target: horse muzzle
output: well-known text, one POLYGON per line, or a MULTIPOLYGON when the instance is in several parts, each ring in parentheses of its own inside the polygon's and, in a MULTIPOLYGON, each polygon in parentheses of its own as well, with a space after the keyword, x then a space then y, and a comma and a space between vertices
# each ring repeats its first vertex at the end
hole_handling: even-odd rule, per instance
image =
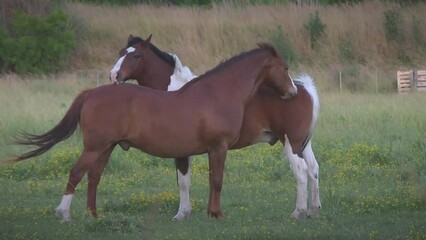
POLYGON ((113 73, 110 73, 110 80, 112 84, 118 84, 123 83, 127 80, 126 79, 119 76, 121 75, 117 72, 113 73))
POLYGON ((284 95, 279 96, 282 98, 280 99, 288 100, 292 99, 296 94, 297 96, 297 88, 294 88, 293 90, 284 95))

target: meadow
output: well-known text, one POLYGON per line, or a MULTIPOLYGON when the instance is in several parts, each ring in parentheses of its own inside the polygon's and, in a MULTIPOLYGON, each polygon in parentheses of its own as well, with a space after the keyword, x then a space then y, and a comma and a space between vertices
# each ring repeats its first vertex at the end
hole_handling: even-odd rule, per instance
MULTIPOLYGON (((127 152, 117 148, 114 152, 99 187, 98 196, 99 220, 94 220, 85 212, 87 181, 83 180, 77 189, 72 208, 74 221, 70 224, 62 223, 54 216, 54 209, 59 203, 68 178, 69 171, 81 151, 81 136, 77 134, 65 142, 59 144, 42 156, 12 165, 2 165, 0 169, 0 239, 221 239, 426 239, 426 110, 419 104, 426 101, 426 94, 359 94, 320 92, 321 109, 319 122, 313 140, 313 147, 320 166, 320 194, 323 208, 320 216, 314 219, 296 220, 290 216, 294 209, 296 189, 295 180, 287 160, 282 158, 282 148, 279 143, 272 147, 262 144, 230 152, 227 159, 222 200, 225 220, 208 219, 206 212, 208 192, 208 163, 205 155, 196 156, 193 161, 191 199, 194 210, 189 221, 177 222, 171 221, 178 207, 178 192, 173 160, 156 158, 133 149, 127 152)), ((100 84, 93 75, 82 76, 70 74, 57 78, 41 77, 30 81, 11 76, 0 80, 0 160, 26 149, 9 144, 20 130, 35 133, 45 132, 56 124, 63 115, 72 100, 80 90, 100 84)))
MULTIPOLYGON (((402 95, 395 93, 395 73, 398 68, 424 67, 425 54, 420 50, 415 52, 410 42, 403 46, 411 60, 409 66, 399 64, 392 45, 386 42, 383 26, 382 13, 396 5, 377 1, 369 1, 364 4, 335 7, 317 6, 256 6, 236 7, 224 4, 208 8, 138 6, 126 7, 96 6, 77 3, 67 4, 67 12, 74 17, 69 24, 77 27, 83 36, 72 56, 69 71, 49 76, 29 76, 21 77, 11 74, 0 76, 0 162, 29 149, 11 144, 18 132, 42 133, 50 129, 60 120, 74 98, 81 90, 109 83, 108 72, 117 59, 118 52, 125 44, 129 34, 145 37, 152 32, 153 42, 162 50, 178 54, 183 63, 199 74, 213 67, 220 61, 240 52, 253 48, 257 42, 274 40, 278 44, 288 40, 300 59, 290 64, 290 73, 307 72, 313 76, 318 87, 321 107, 319 121, 313 139, 313 148, 320 166, 320 194, 322 205, 321 215, 315 219, 295 220, 291 216, 295 206, 296 184, 287 159, 282 157, 282 146, 261 144, 229 152, 227 160, 222 195, 223 220, 207 218, 208 178, 208 161, 205 155, 195 156, 192 163, 191 199, 193 210, 190 220, 182 222, 171 222, 178 208, 179 198, 173 159, 155 158, 132 148, 126 152, 118 148, 113 153, 98 189, 98 211, 100 218, 95 220, 85 211, 87 182, 85 178, 78 187, 72 205, 73 223, 63 223, 55 217, 54 210, 60 202, 71 168, 81 152, 81 137, 77 130, 74 136, 39 157, 11 165, 1 162, 0 167, 0 239, 420 239, 426 239, 426 98, 426 94, 414 93, 402 95), (327 27, 326 34, 320 43, 320 51, 311 49, 303 26, 317 10, 327 27), (351 39, 355 62, 347 62, 341 58, 338 46, 344 39, 351 39), (346 85, 339 92, 338 80, 339 72, 343 72, 346 85), (374 89, 375 80, 379 87, 374 89), (351 88, 353 82, 357 87, 351 88)), ((403 9, 406 27, 410 29, 411 19, 417 19, 424 25, 425 3, 403 9)))

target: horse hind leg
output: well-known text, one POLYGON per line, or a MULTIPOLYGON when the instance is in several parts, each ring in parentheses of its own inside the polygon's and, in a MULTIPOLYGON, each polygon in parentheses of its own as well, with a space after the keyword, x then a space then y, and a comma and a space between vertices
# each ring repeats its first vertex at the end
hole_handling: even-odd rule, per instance
POLYGON ((70 222, 71 218, 70 209, 74 191, 77 186, 80 182, 82 178, 87 171, 93 164, 98 158, 100 154, 97 152, 90 152, 83 150, 83 151, 78 160, 72 169, 71 169, 69 178, 64 195, 59 205, 56 209, 56 215, 61 218, 65 222, 70 222))
POLYGON ((181 221, 189 218, 190 214, 192 210, 190 199, 189 191, 190 185, 190 177, 191 173, 190 169, 190 165, 191 161, 189 156, 184 158, 176 158, 175 160, 177 175, 177 180, 179 188, 180 201, 178 213, 173 217, 173 221, 181 221))
POLYGON ((297 189, 296 208, 292 214, 293 218, 299 219, 306 218, 308 215, 307 205, 308 195, 307 187, 308 171, 308 167, 304 159, 301 158, 297 155, 293 153, 292 148, 289 141, 287 135, 285 137, 284 151, 288 158, 296 180, 297 185, 297 189))
POLYGON ((313 217, 319 216, 321 208, 321 204, 319 194, 319 166, 316 160, 312 149, 311 142, 312 141, 309 141, 304 150, 302 154, 307 164, 308 168, 308 174, 310 182, 311 198, 311 206, 308 212, 308 216, 313 217))
POLYGON ((109 158, 115 146, 116 145, 113 145, 102 154, 89 170, 87 175, 88 177, 87 203, 87 210, 91 213, 94 218, 97 218, 96 203, 96 198, 97 188, 101 178, 101 176, 109 160, 109 158))

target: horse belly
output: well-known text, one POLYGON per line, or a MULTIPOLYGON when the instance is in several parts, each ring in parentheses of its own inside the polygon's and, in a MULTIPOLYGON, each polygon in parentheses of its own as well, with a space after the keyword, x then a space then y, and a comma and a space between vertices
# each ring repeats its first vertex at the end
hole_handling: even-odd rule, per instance
POLYGON ((206 148, 204 147, 203 142, 199 139, 194 127, 187 126, 187 124, 180 123, 179 121, 172 124, 165 116, 153 121, 146 120, 144 124, 139 124, 138 127, 133 127, 129 135, 129 141, 132 142, 133 146, 149 154, 160 157, 183 157, 195 154, 206 152, 206 148), (168 121, 162 122, 160 119, 165 119, 168 121))
POLYGON ((146 153, 159 157, 168 158, 173 158, 184 157, 204 153, 208 150, 198 143, 193 141, 189 141, 186 139, 182 139, 176 138, 172 140, 163 138, 144 138, 144 140, 131 140, 133 146, 141 150, 146 153))

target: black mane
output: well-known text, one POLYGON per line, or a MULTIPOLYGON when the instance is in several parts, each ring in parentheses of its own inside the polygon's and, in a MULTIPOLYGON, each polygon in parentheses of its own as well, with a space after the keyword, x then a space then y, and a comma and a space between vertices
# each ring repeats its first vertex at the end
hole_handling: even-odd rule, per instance
MULTIPOLYGON (((154 44, 150 43, 149 48, 160 58, 172 66, 175 67, 175 60, 171 54, 164 52, 157 48, 154 44)), ((144 41, 142 38, 138 37, 134 37, 128 42, 127 47, 127 48, 132 46, 138 43, 140 43, 144 41)))

